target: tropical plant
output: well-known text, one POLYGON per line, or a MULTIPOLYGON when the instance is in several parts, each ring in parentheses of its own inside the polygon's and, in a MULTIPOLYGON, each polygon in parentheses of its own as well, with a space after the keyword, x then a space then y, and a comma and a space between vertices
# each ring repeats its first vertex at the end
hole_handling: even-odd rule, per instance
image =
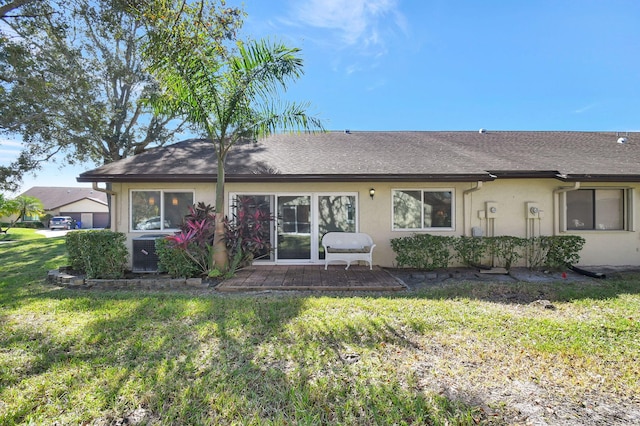
POLYGON ((0 216, 15 216, 15 218, 11 221, 6 229, 0 231, 5 233, 19 221, 24 219, 27 216, 40 215, 45 211, 40 200, 34 197, 22 195, 10 200, 0 202, 0 216))
POLYGON ((254 197, 246 196, 239 196, 236 200, 232 210, 234 214, 232 220, 226 220, 226 241, 229 254, 230 264, 229 272, 233 273, 240 267, 248 265, 256 258, 267 256, 271 250, 270 233, 270 224, 273 219, 267 203, 258 203, 254 197))
POLYGON ((175 249, 179 253, 178 255, 190 259, 193 264, 197 269, 199 274, 207 274, 211 268, 211 257, 210 255, 215 227, 216 215, 212 207, 201 202, 196 205, 189 207, 189 213, 185 217, 179 233, 166 237, 168 242, 167 247, 175 249))
POLYGON ((156 247, 159 251, 160 269, 169 273, 173 276, 188 277, 202 275, 233 275, 239 268, 249 264, 258 257, 268 255, 271 249, 270 238, 270 225, 272 218, 268 205, 257 203, 254 197, 239 197, 233 209, 234 215, 232 220, 225 218, 224 222, 225 230, 225 239, 231 267, 226 271, 217 270, 211 263, 211 251, 213 246, 216 218, 214 208, 201 202, 189 208, 189 213, 185 216, 180 232, 165 238, 156 247))
MULTIPOLYGON (((225 163, 228 154, 241 139, 261 137, 279 130, 322 130, 322 122, 306 113, 307 104, 277 102, 281 93, 286 91, 288 84, 302 76, 303 65, 299 49, 266 41, 238 42, 236 49, 230 50, 221 42, 225 39, 218 30, 213 31, 205 18, 206 2, 202 0, 195 2, 180 2, 180 9, 171 9, 156 2, 156 8, 139 9, 143 19, 150 23, 149 37, 144 52, 151 72, 159 82, 162 94, 150 100, 158 112, 183 115, 188 121, 204 132, 215 148, 217 163, 216 196, 216 211, 225 212, 225 163)), ((229 258, 225 241, 224 216, 217 215, 213 251, 213 264, 221 271, 227 271, 229 258)), ((233 33, 237 27, 229 26, 229 31, 233 33)))

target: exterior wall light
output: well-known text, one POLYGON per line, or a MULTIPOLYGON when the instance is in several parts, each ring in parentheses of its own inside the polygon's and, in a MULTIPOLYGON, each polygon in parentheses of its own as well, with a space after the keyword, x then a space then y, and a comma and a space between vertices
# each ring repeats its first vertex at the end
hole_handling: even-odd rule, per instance
POLYGON ((369 190, 369 194, 371 198, 372 199, 373 199, 375 195, 375 190, 376 189, 372 188, 369 190))

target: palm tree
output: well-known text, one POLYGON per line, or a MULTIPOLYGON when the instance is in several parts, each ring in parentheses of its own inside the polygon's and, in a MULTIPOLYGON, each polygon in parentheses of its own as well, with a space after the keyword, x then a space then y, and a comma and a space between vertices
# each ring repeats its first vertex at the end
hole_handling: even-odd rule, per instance
POLYGON ((16 215, 16 217, 5 230, 0 230, 5 233, 19 221, 24 219, 26 216, 30 216, 42 214, 44 210, 43 206, 40 200, 34 197, 22 195, 24 196, 19 196, 12 200, 5 201, 0 208, 0 216, 11 216, 16 215))
POLYGON ((151 71, 160 83, 163 95, 151 101, 160 112, 179 113, 204 132, 214 145, 217 159, 216 202, 216 226, 213 249, 213 266, 222 271, 227 271, 229 259, 224 238, 225 184, 225 162, 228 154, 240 139, 248 137, 259 138, 281 130, 310 131, 323 130, 322 121, 305 113, 307 104, 279 102, 279 95, 287 89, 287 84, 301 77, 303 65, 299 49, 262 40, 240 43, 234 53, 229 53, 217 43, 210 43, 206 36, 198 32, 198 25, 185 32, 185 26, 175 25, 170 28, 150 33, 150 40, 146 52, 151 71))

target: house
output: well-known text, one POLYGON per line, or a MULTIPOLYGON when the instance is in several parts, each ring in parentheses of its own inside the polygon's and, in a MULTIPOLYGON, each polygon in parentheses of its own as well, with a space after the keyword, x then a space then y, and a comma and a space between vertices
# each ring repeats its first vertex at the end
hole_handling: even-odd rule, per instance
MULTIPOLYGON (((106 194, 87 187, 53 187, 37 186, 29 189, 21 195, 34 197, 40 200, 44 206, 45 214, 52 216, 69 216, 81 223, 82 228, 103 228, 108 226, 109 218, 109 212, 106 194)), ((38 220, 38 218, 32 218, 32 220, 38 220)))
MULTIPOLYGON (((272 241, 276 249, 268 258, 258 261, 279 264, 322 263, 321 237, 328 231, 356 231, 368 233, 377 244, 373 263, 387 267, 393 266, 395 257, 390 244, 390 239, 420 233, 457 236, 485 235, 494 236, 580 235, 587 240, 581 254, 581 265, 634 265, 640 261, 640 213, 638 192, 640 188, 640 133, 548 131, 480 131, 331 132, 312 134, 278 134, 256 142, 247 142, 235 147, 227 159, 225 196, 228 201, 242 195, 252 196, 266 206, 278 219, 272 230, 272 241)), ((216 162, 212 145, 205 140, 193 139, 148 151, 80 174, 78 182, 111 183, 114 211, 113 230, 126 233, 131 249, 135 240, 149 234, 161 234, 174 232, 189 205, 200 201, 214 205, 215 198, 216 162)))

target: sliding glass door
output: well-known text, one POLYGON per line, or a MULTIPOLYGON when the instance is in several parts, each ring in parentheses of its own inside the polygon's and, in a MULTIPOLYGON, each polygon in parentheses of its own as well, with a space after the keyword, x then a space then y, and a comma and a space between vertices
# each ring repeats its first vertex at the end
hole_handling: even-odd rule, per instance
MULTIPOLYGON (((267 261, 284 264, 307 263, 321 263, 324 258, 324 252, 321 244, 322 238, 327 232, 357 232, 357 195, 353 193, 317 193, 313 194, 291 193, 274 193, 272 194, 231 194, 232 203, 238 205, 237 200, 245 199, 245 209, 250 213, 256 209, 268 210, 274 220, 269 228, 269 237, 273 248, 272 252, 266 252, 256 261, 261 262, 267 261)), ((235 216, 237 211, 231 210, 235 216)))
POLYGON ((309 261, 312 259, 311 246, 311 203, 312 199, 310 195, 283 195, 277 197, 277 237, 276 252, 277 260, 305 260, 309 261))
POLYGON ((318 230, 317 228, 318 244, 318 259, 324 259, 324 250, 322 246, 322 237, 328 232, 356 232, 356 195, 329 195, 323 194, 317 196, 318 230))

